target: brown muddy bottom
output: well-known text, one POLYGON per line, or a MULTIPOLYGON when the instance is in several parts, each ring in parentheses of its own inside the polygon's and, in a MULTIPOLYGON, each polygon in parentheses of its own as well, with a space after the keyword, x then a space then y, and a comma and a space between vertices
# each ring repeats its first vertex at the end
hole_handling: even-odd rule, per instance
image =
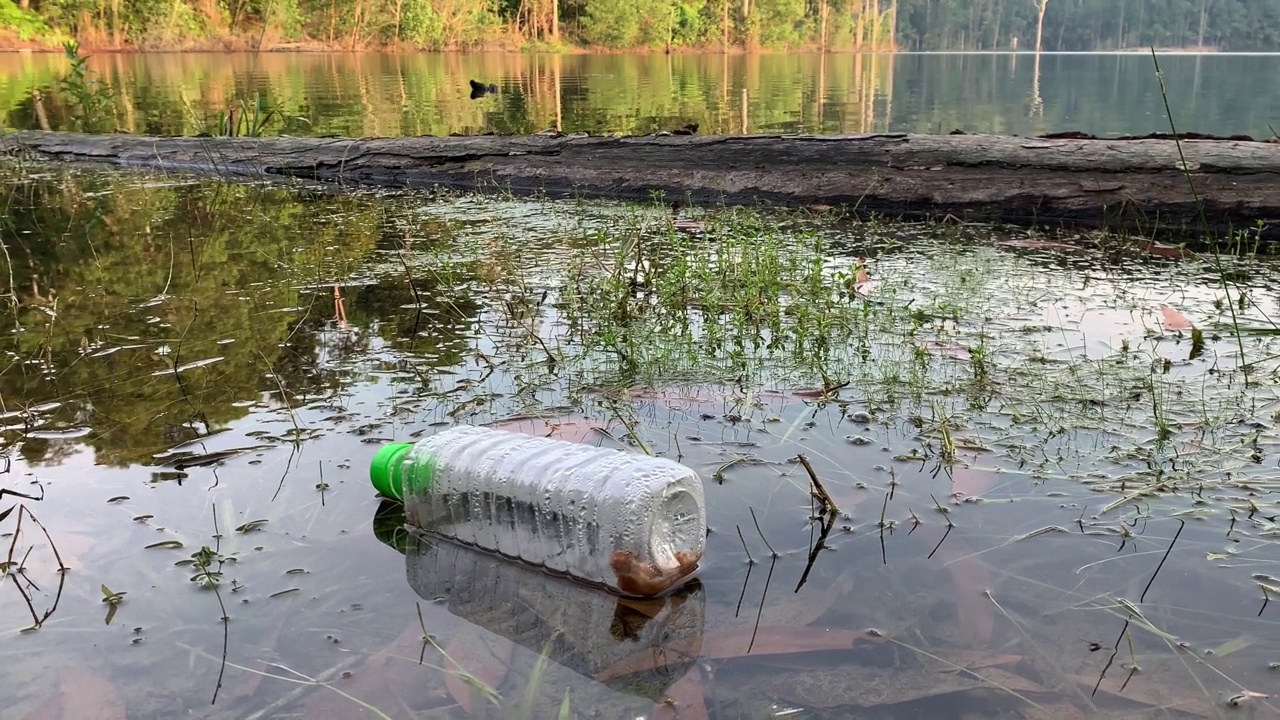
POLYGON ((6 175, 4 363, 0 373, 2 592, 4 717, 461 717, 897 718, 1274 717, 1280 664, 1277 439, 1275 264, 1264 260, 1147 257, 1092 238, 1011 235, 990 229, 854 224, 832 217, 722 210, 696 213, 702 233, 680 233, 667 205, 521 203, 450 197, 313 196, 296 190, 30 169, 6 175), (366 473, 379 444, 419 438, 456 423, 480 424, 678 458, 704 477, 711 533, 695 579, 664 598, 633 601, 405 531, 394 508, 379 504, 366 473), (826 511, 799 456, 804 455, 837 511, 826 511))

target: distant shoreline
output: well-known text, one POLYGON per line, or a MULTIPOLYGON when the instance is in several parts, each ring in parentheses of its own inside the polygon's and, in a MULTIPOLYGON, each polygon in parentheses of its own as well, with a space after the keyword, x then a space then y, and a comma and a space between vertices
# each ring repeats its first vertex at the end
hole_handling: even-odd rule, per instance
MULTIPOLYGON (((98 44, 89 39, 80 40, 80 51, 89 54, 134 54, 169 53, 202 54, 220 53, 379 54, 445 54, 476 53, 582 55, 649 55, 658 54, 681 55, 766 55, 792 53, 846 55, 850 54, 873 55, 893 54, 914 55, 1036 55, 1035 49, 1016 48, 913 50, 889 47, 863 48, 852 46, 823 48, 814 42, 785 47, 746 47, 739 45, 724 47, 716 43, 699 46, 646 46, 623 49, 602 46, 580 45, 567 42, 555 44, 492 42, 474 47, 431 50, 405 45, 373 45, 357 48, 314 40, 268 43, 258 48, 257 38, 233 36, 196 42, 178 43, 168 46, 98 44)), ((45 41, 23 40, 0 31, 0 53, 62 53, 61 39, 50 39, 45 41)), ((1164 55, 1280 55, 1280 47, 1273 51, 1232 51, 1213 46, 1155 47, 1156 54, 1164 55)), ((1117 55, 1150 53, 1152 48, 1142 47, 1090 50, 1042 50, 1041 55, 1117 55)))
MULTIPOLYGON (((646 48, 620 49, 571 46, 552 49, 490 47, 469 49, 431 50, 412 48, 373 47, 356 49, 297 43, 291 43, 260 49, 248 47, 203 46, 163 48, 81 46, 82 53, 98 55, 169 54, 235 54, 258 53, 293 54, 374 54, 397 55, 421 54, 438 55, 468 54, 561 55, 733 55, 819 54, 824 52, 819 47, 769 48, 748 49, 736 47, 725 50, 718 47, 699 48, 691 47, 672 48, 669 52, 662 48, 646 48)), ((850 48, 825 50, 827 55, 960 55, 1033 56, 1037 54, 1034 50, 991 49, 987 50, 859 50, 850 48)), ((1280 51, 1226 51, 1213 48, 1171 48, 1155 48, 1157 55, 1170 56, 1278 56, 1280 51)), ((1046 56, 1106 55, 1145 55, 1151 52, 1150 47, 1102 50, 1044 50, 1040 54, 1046 56)), ((41 46, 8 47, 0 46, 0 54, 62 54, 62 48, 41 46)))

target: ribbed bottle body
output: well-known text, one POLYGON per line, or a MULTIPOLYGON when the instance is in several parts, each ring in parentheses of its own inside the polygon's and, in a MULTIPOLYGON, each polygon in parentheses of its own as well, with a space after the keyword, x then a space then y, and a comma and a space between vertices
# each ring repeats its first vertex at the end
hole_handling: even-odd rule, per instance
POLYGON ((631 595, 648 596, 663 592, 694 571, 705 547, 706 523, 702 482, 693 470, 667 459, 472 426, 458 426, 419 441, 400 461, 407 521, 427 531, 631 595))

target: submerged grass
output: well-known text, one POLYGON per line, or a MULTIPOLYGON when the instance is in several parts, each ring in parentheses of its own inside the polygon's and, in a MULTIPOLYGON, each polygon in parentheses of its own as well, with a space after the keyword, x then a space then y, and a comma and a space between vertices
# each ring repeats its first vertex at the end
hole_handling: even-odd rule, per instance
MULTIPOLYGON (((482 241, 462 232, 425 250, 397 251, 394 259, 409 273, 427 275, 444 297, 469 287, 488 299, 478 328, 486 350, 475 349, 477 360, 514 378, 516 393, 504 402, 515 412, 536 411, 548 391, 571 405, 595 401, 620 421, 635 447, 650 451, 628 414, 629 401, 659 399, 675 389, 715 401, 729 420, 766 422, 760 393, 782 393, 822 405, 861 406, 884 418, 904 418, 918 427, 918 458, 985 467, 1011 460, 1035 478, 1072 477, 1127 496, 1177 494, 1244 479, 1270 486, 1242 457, 1259 430, 1242 431, 1241 423, 1280 411, 1267 391, 1244 382, 1240 353, 1223 353, 1217 328, 1236 328, 1233 316, 1199 289, 1182 304, 1209 318, 1206 329, 1194 328, 1189 355, 1184 337, 1160 329, 1154 321, 1163 286, 1145 279, 1133 285, 1106 259, 1052 260, 1049 274, 1010 273, 1018 246, 1005 247, 980 228, 887 227, 740 208, 716 208, 692 232, 672 222, 664 207, 619 209, 605 220, 559 206, 550 212, 561 249, 535 270, 520 262, 528 239, 488 235, 482 241), (1096 463, 1103 456, 1113 465, 1106 473, 1067 469, 1096 463), (455 275, 461 266, 473 270, 466 280, 455 275), (1137 318, 1146 330, 1126 328, 1137 318)), ((1169 269, 1192 284, 1209 266, 1192 258, 1169 269)), ((491 400, 475 395, 449 414, 473 413, 491 400)), ((1220 263, 1244 271, 1250 260, 1222 257, 1220 263)), ((1271 347, 1270 338, 1258 337, 1257 348, 1271 347)), ((1275 373, 1275 361, 1257 366, 1275 373)))

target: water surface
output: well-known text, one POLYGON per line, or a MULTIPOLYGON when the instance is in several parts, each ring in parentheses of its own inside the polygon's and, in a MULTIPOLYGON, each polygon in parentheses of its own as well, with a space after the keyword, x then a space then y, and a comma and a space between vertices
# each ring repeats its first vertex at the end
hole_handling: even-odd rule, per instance
MULTIPOLYGON (((1140 54, 1056 54, 940 53, 919 54, 615 55, 305 53, 217 54, 144 53, 94 56, 89 63, 111 87, 114 116, 109 128, 152 134, 215 133, 222 117, 246 103, 281 113, 263 131, 297 135, 390 136, 536 132, 548 129, 629 134, 674 130, 694 122, 702 133, 758 133, 975 132, 1029 135, 1073 129, 1105 136, 1170 131, 1151 56, 1140 54), (468 79, 496 83, 501 92, 472 101, 468 79)), ((1280 55, 1169 55, 1160 60, 1174 118, 1180 130, 1267 138, 1278 126, 1280 55)), ((7 127, 72 128, 67 97, 55 87, 68 65, 58 54, 0 55, 0 112, 7 127)))
POLYGON ((109 717, 550 717, 566 704, 579 717, 659 717, 673 704, 687 717, 1268 717, 1280 654, 1277 448, 1275 263, 1263 260, 1147 259, 1122 246, 964 228, 855 223, 838 217, 714 208, 673 219, 668 207, 424 195, 335 195, 310 190, 26 166, 5 174, 3 359, 0 487, 43 499, 2 498, 8 554, 0 617, 4 717, 77 717, 89 706, 109 717), (455 423, 482 423, 681 459, 705 477, 711 535, 698 581, 664 603, 640 605, 407 535, 368 486, 367 463, 382 442, 411 440, 455 423), (805 454, 840 510, 825 516, 796 455, 805 454))

